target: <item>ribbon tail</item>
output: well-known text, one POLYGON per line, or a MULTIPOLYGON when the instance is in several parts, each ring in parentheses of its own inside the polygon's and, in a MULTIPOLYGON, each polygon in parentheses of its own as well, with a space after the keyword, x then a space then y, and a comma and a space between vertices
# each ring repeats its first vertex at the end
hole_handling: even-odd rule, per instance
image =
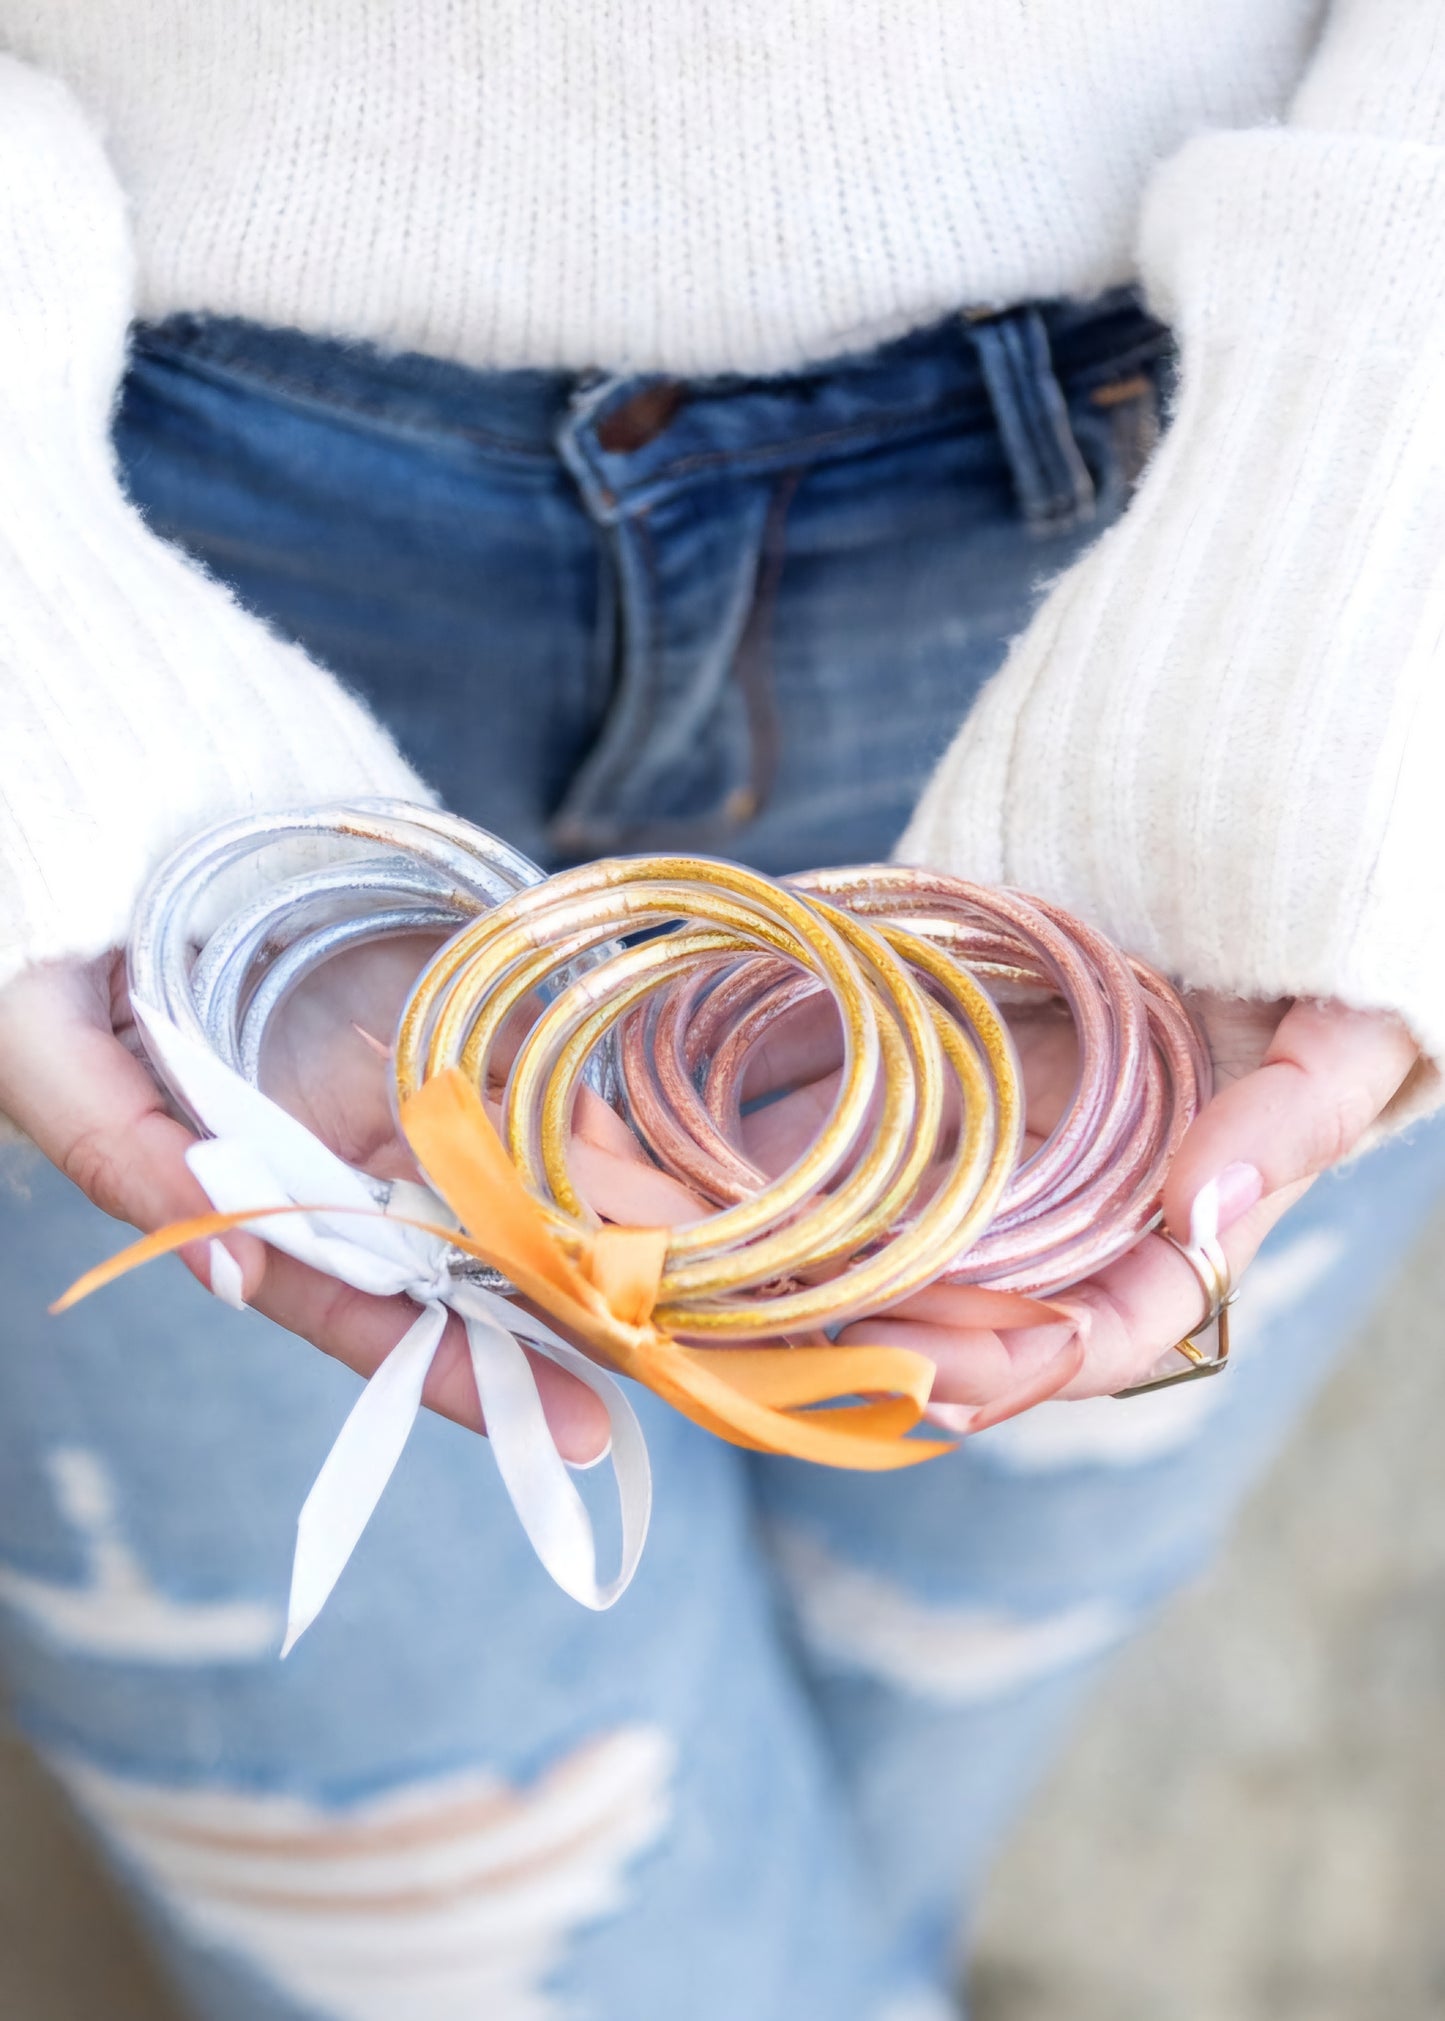
POLYGON ((186 1153, 186 1163, 218 1211, 239 1213, 248 1208, 273 1210, 272 1216, 249 1230, 282 1252, 362 1291, 386 1296, 404 1288, 418 1267, 404 1246, 405 1237, 385 1219, 370 1196, 347 1217, 353 1232, 339 1232, 336 1222, 327 1223, 326 1210, 308 1207, 292 1214, 284 1211, 297 1205, 298 1197, 277 1174, 261 1146, 246 1140, 224 1137, 195 1142, 186 1153))
POLYGON ((333 1445, 299 1514, 283 1657, 289 1653, 323 1608, 371 1517, 392 1474, 419 1412, 424 1383, 447 1323, 444 1306, 429 1303, 369 1379, 333 1445))
POLYGON ((365 1210, 376 1205, 364 1177, 331 1152, 309 1129, 220 1060, 208 1047, 180 1030, 164 1013, 140 999, 132 999, 131 1007, 150 1055, 162 1066, 211 1137, 236 1139, 254 1145, 272 1170, 283 1178, 290 1197, 324 1200, 365 1210))
POLYGON ((659 1339, 648 1356, 648 1385, 695 1423, 734 1444, 750 1449, 858 1471, 888 1471, 919 1464, 953 1450, 950 1442, 902 1437, 902 1433, 920 1420, 933 1375, 932 1365, 912 1351, 883 1349, 754 1351, 749 1353, 684 1348, 659 1339), (857 1389, 898 1392, 896 1402, 859 1406, 855 1416, 844 1400, 857 1389), (838 1408, 821 1411, 793 1408, 809 1401, 836 1400, 838 1408), (786 1373, 789 1359, 799 1364, 795 1377, 786 1373), (859 1356, 858 1381, 848 1362, 859 1356))
POLYGON ((640 1561, 650 1522, 652 1494, 650 1463, 641 1426, 622 1384, 543 1322, 478 1285, 458 1287, 451 1301, 466 1321, 479 1395, 499 1470, 523 1528, 546 1571, 565 1592, 593 1611, 606 1611, 627 1591, 640 1561), (533 1369, 519 1343, 522 1339, 581 1383, 603 1403, 611 1431, 608 1453, 618 1498, 621 1549, 618 1571, 610 1581, 598 1581, 591 1520, 546 1425, 533 1369))
POLYGON ((532 1336, 528 1344, 587 1387, 602 1403, 609 1419, 610 1440, 607 1456, 613 1475, 618 1501, 620 1537, 619 1569, 611 1580, 599 1588, 598 1611, 610 1608, 630 1586, 641 1558, 650 1525, 652 1502, 652 1482, 650 1461, 643 1430, 624 1388, 614 1377, 548 1330, 546 1337, 532 1336))

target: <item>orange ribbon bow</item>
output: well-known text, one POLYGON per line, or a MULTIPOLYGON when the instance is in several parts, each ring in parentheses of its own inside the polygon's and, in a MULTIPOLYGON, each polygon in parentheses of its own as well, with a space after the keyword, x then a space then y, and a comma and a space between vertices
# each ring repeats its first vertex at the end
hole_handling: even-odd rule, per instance
POLYGON ((604 1226, 586 1238, 578 1261, 567 1255, 518 1174, 475 1090, 460 1069, 451 1068, 428 1080, 401 1105, 402 1129, 430 1182, 470 1233, 459 1245, 505 1273, 524 1295, 623 1374, 640 1381, 700 1426, 738 1446, 872 1472, 908 1466, 952 1449, 952 1441, 906 1439, 920 1419, 932 1385, 934 1366, 921 1354, 889 1347, 749 1347, 707 1350, 686 1347, 652 1324, 669 1231, 604 1226))
MULTIPOLYGON (((853 1470, 882 1471, 911 1466, 954 1449, 954 1441, 909 1438, 927 1404, 936 1370, 924 1354, 878 1345, 697 1348, 686 1346, 652 1323, 669 1237, 667 1229, 604 1226, 583 1237, 578 1257, 568 1255, 511 1161, 476 1091, 458 1067, 433 1076, 401 1104, 401 1127, 427 1179, 461 1221, 462 1232, 426 1222, 411 1222, 504 1273, 519 1291, 617 1371, 641 1382, 702 1428, 740 1447, 853 1470)), ((285 1212, 362 1212, 316 1205, 209 1214, 178 1222, 142 1239, 78 1279, 51 1310, 62 1311, 144 1262, 202 1239, 285 1212)), ((970 1429, 981 1429, 1052 1395, 1074 1370, 1051 1364, 1039 1377, 977 1412, 970 1429)), ((1063 1316, 1049 1303, 976 1291, 981 1308, 993 1302, 1004 1325, 1063 1316)))

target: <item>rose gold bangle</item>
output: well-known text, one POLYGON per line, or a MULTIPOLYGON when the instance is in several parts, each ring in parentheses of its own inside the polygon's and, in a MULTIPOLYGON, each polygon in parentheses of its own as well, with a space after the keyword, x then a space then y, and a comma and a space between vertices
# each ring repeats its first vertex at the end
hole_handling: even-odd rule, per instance
MULTIPOLYGON (((790 887, 817 903, 827 901, 886 930, 907 926, 916 938, 1002 993, 1060 1000, 1076 1032, 1079 1066, 1075 1088, 1045 1142, 1016 1167, 988 1229, 960 1246, 941 1277, 1041 1295, 1077 1282, 1129 1248, 1157 1220, 1163 1179, 1174 1152, 1209 1088, 1209 1059, 1202 1036, 1176 992, 1164 979, 1055 906, 941 874, 893 866, 871 866, 790 878, 790 887)), ((735 1147, 738 1096, 749 1053, 771 1024, 818 988, 784 963, 759 958, 700 972, 628 1021, 622 1032, 621 1073, 633 1124, 663 1167, 718 1202, 744 1199, 762 1180, 735 1147)))
POLYGON ((1211 1089, 1211 1069, 1206 1039, 1171 983, 1059 907, 1015 892, 990 889, 941 873, 892 865, 821 874, 797 881, 803 889, 825 892, 864 917, 902 919, 997 985, 1046 993, 1061 999, 1077 1034, 1079 1069, 1073 1096, 1042 1146, 1020 1164, 990 1229, 944 1273, 947 1280, 1040 1294, 1081 1281, 1130 1248, 1159 1218, 1162 1184, 1177 1147, 1211 1089))
POLYGON ((1022 1125, 1018 1074, 1006 1028, 985 993, 961 965, 900 925, 871 923, 734 866, 692 857, 616 859, 562 874, 502 904, 456 937, 426 969, 402 1015, 395 1057, 399 1100, 453 1064, 488 1092, 501 1032, 561 965, 589 954, 593 963, 553 995, 524 1038, 501 1088, 503 1142, 563 1242, 579 1246, 596 1221, 567 1174, 571 1110, 583 1069, 616 1028, 662 992, 725 987, 731 971, 760 959, 830 995, 844 1035, 839 1086, 825 1126, 792 1166, 670 1234, 657 1321, 683 1338, 744 1340, 837 1324, 920 1289, 988 1224, 1011 1177, 1022 1125), (957 1143, 931 1193, 924 1184, 947 1145, 946 1090, 952 1087, 961 1119, 957 1143), (650 937, 607 954, 607 943, 642 931, 650 937))

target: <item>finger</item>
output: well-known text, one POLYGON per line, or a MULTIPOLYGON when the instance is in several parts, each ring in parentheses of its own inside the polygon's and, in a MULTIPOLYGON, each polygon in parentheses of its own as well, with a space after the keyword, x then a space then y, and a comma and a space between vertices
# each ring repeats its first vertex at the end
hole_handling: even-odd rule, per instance
POLYGON ((745 1156, 769 1178, 781 1175, 820 1135, 834 1111, 841 1079, 838 1072, 830 1072, 820 1078, 796 1086, 786 1094, 741 1118, 741 1143, 745 1156))
POLYGON ((708 1213, 708 1204, 688 1187, 656 1167, 629 1157, 620 1157, 581 1138, 574 1138, 568 1150, 568 1171, 580 1195, 596 1214, 615 1224, 638 1227, 674 1227, 698 1221, 708 1213))
MULTIPOLYGON (((185 1161, 194 1134, 168 1114, 150 1073, 114 1036, 109 1024, 109 983, 98 965, 90 969, 63 967, 32 970, 0 992, 0 1107, 55 1165, 105 1213, 145 1230, 206 1211, 210 1204, 185 1161)), ((180 1253, 187 1266, 208 1288, 217 1275, 228 1303, 246 1299, 258 1289, 265 1265, 264 1244, 239 1230, 219 1243, 192 1244, 180 1253), (219 1247, 236 1267, 230 1273, 216 1262, 219 1247)))
POLYGON ((822 986, 771 1020, 749 1053, 741 1086, 743 1101, 754 1101, 833 1071, 841 1064, 844 1053, 842 1029, 836 1004, 822 986))
MULTIPOLYGON (((57 968, 0 993, 0 1105, 53 1163, 105 1212, 146 1231, 207 1211, 210 1203, 184 1160, 195 1136, 166 1112, 150 1073, 112 1036, 104 981, 78 969, 57 968)), ((239 1299, 368 1377, 416 1317, 416 1307, 403 1297, 384 1299, 361 1293, 268 1247, 244 1230, 222 1238, 240 1272, 239 1299)), ((606 1414, 595 1396, 540 1356, 533 1361, 549 1423, 565 1458, 595 1459, 607 1442, 606 1414)), ((426 1403, 474 1430, 483 1426, 462 1328, 449 1327, 423 1394, 426 1403)), ((216 1267, 212 1243, 200 1243, 179 1252, 191 1271, 208 1287, 216 1267)))
POLYGON ((653 1164, 636 1136, 622 1118, 585 1085, 578 1092, 567 1159, 569 1173, 579 1193, 595 1213, 616 1224, 635 1226, 675 1226, 698 1220, 708 1212, 707 1203, 691 1189, 653 1164))
POLYGON ((1020 1380, 984 1404, 972 1410, 946 1404, 931 1405, 925 1415, 933 1422, 964 1435, 977 1434, 1059 1396, 1080 1368, 1085 1356, 1086 1331, 1072 1334, 1043 1368, 1020 1380))
POLYGON ((1173 1164, 1163 1197, 1167 1226, 1180 1239, 1229 1227, 1261 1197, 1325 1171, 1353 1151, 1417 1062, 1418 1049, 1402 1022, 1387 1014, 1353 1010, 1341 1005, 1300 1002, 1289 1009, 1276 1030, 1260 1067, 1225 1088, 1205 1107, 1184 1139, 1173 1164))
POLYGON ((1021 1073, 1027 1131, 1039 1141, 1047 1136, 1074 1096, 1078 1080, 1078 1036, 1072 1021, 1062 1005, 1051 1003, 1043 1005, 1004 1006, 1004 1013, 1021 1073))
MULTIPOLYGON (((385 1298, 363 1293, 278 1251, 267 1251, 265 1276, 253 1303, 256 1310, 368 1379, 417 1317, 417 1306, 403 1296, 385 1298)), ((544 1357, 529 1354, 548 1425, 564 1459, 590 1463, 605 1450, 609 1429, 605 1407, 592 1392, 544 1357)), ((463 1326, 453 1316, 437 1350, 423 1390, 423 1403, 474 1432, 485 1428, 463 1326)))
MULTIPOLYGON (((1198 1277, 1169 1242, 1151 1234, 1126 1255, 1068 1294, 1070 1302, 1084 1306, 1090 1316, 1084 1363, 1060 1395, 1068 1399, 1113 1394, 1147 1378, 1174 1346, 1200 1331, 1205 1315, 1205 1296, 1198 1277)), ((1233 1281, 1238 1283, 1268 1232, 1308 1188, 1308 1180, 1275 1191, 1244 1214, 1220 1240, 1233 1281)))
POLYGON ((949 1327, 918 1320, 886 1318, 857 1322, 839 1334, 840 1345, 866 1344, 899 1347, 920 1354, 933 1363, 936 1371, 929 1404, 984 1406, 1040 1374, 1076 1336, 1077 1329, 1065 1322, 1002 1334, 983 1328, 949 1327))
POLYGON ((887 1308, 888 1317, 922 1321, 947 1328, 1016 1329, 1048 1324, 1069 1310, 1067 1300, 1045 1299, 965 1282, 944 1281, 931 1283, 887 1308))

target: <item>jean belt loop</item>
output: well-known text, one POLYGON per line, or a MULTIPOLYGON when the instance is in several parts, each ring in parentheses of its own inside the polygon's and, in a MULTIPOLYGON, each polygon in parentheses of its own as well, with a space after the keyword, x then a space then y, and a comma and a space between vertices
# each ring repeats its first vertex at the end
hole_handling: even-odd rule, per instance
POLYGON ((964 321, 976 354, 1024 518, 1032 532, 1042 536, 1060 533, 1091 521, 1096 509, 1095 485, 1073 432, 1065 397, 1054 370, 1047 327, 1037 307, 1027 306, 996 313, 966 314, 964 321))

